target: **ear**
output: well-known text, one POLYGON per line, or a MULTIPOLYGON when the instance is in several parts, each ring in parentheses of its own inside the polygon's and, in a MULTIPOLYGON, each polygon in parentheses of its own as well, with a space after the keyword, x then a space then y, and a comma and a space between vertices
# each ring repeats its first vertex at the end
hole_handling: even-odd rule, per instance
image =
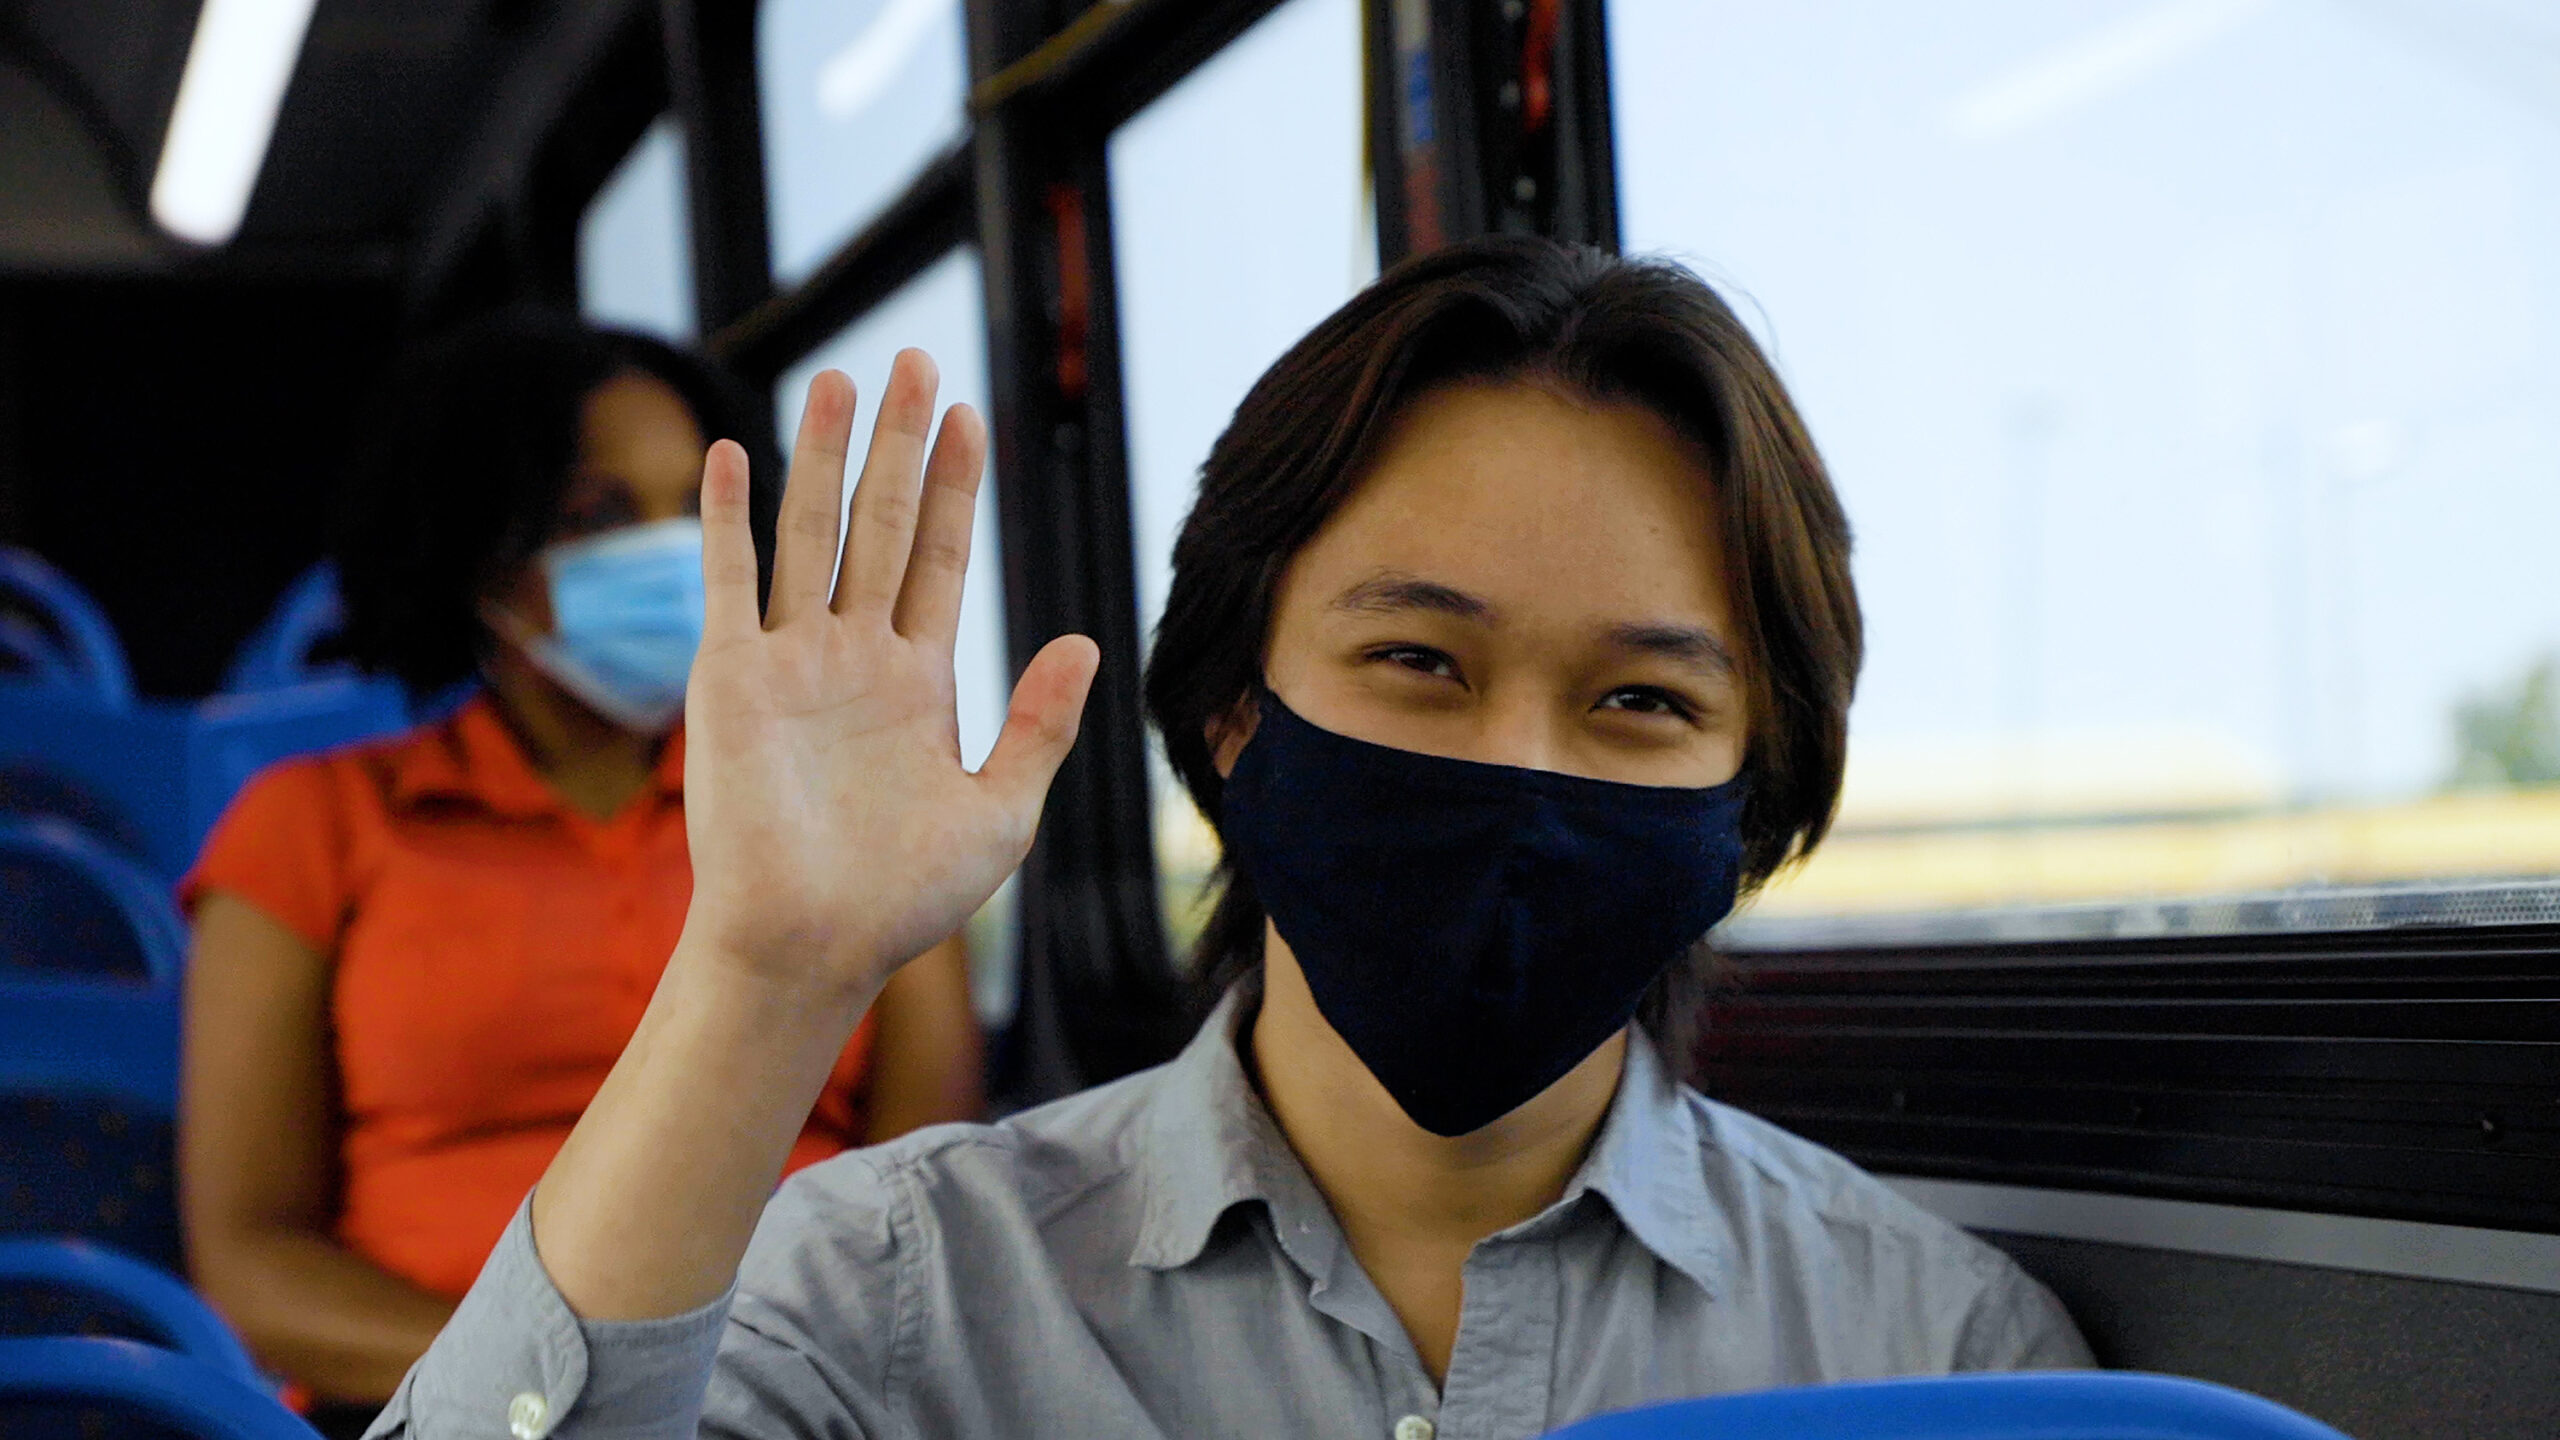
POLYGON ((1204 734, 1209 746, 1215 768, 1222 779, 1230 776, 1238 757, 1257 729, 1259 721, 1259 710, 1251 695, 1239 697, 1226 711, 1212 717, 1204 726, 1204 734))

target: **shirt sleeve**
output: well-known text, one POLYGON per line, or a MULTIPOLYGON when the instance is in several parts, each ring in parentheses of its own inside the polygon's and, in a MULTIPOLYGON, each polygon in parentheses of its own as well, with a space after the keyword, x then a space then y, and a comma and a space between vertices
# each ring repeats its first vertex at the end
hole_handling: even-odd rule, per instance
POLYGON ((1974 1306, 1963 1327, 1954 1367, 1957 1371, 2000 1370, 2097 1369, 2092 1353, 2067 1310, 2050 1290, 2010 1261, 2001 1266, 1974 1306))
POLYGON ((253 777, 224 811, 178 889, 179 905, 190 917, 205 895, 218 891, 246 900, 316 950, 333 951, 349 904, 349 878, 353 827, 325 757, 300 757, 272 766, 253 777))
POLYGON ((460 1440, 464 1437, 610 1437, 614 1440, 689 1440, 697 1434, 708 1385, 735 1292, 681 1316, 638 1322, 596 1322, 579 1319, 551 1281, 534 1248, 529 1201, 518 1211, 462 1304, 367 1432, 368 1440, 460 1440))
POLYGON ((441 1440, 509 1436, 517 1440, 761 1440, 787 1435, 822 1435, 847 1440, 896 1432, 891 1409, 893 1357, 903 1352, 912 1367, 924 1317, 912 1251, 899 1237, 914 1228, 912 1194, 859 1153, 803 1172, 769 1203, 731 1293, 700 1309, 655 1321, 601 1322, 579 1319, 550 1278, 537 1253, 527 1200, 451 1319, 367 1432, 368 1440, 441 1440))

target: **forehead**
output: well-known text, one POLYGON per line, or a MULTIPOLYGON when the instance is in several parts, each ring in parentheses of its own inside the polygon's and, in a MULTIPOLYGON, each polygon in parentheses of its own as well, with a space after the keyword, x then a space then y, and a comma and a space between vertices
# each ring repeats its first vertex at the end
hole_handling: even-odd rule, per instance
POLYGON ((689 464, 706 443, 700 438, 700 428, 687 403, 668 383, 652 375, 625 371, 610 378, 588 394, 581 414, 581 444, 584 458, 588 463, 617 468, 662 469, 669 454, 683 455, 689 464))
POLYGON ((1711 476, 1703 456, 1669 424, 1642 406, 1588 400, 1529 383, 1464 385, 1430 392, 1409 403, 1357 490, 1293 562, 1282 604, 1323 603, 1381 570, 1398 571, 1466 589, 1508 613, 1628 621, 1683 620, 1725 627, 1730 611, 1724 549, 1711 476))

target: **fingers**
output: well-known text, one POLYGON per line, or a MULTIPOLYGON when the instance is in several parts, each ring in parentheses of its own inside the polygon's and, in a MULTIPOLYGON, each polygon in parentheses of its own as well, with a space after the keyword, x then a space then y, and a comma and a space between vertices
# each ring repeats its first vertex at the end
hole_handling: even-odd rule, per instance
POLYGON ((937 372, 931 359, 918 349, 899 352, 882 397, 869 450, 852 503, 834 604, 837 614, 874 614, 888 621, 902 588, 919 512, 919 474, 932 421, 937 372))
POLYGON ((855 398, 852 382, 839 371, 823 370, 810 382, 777 526, 774 577, 766 621, 776 628, 797 616, 825 609, 838 553, 838 521, 855 398))
POLYGON ((1054 638, 1036 655, 1015 686, 1008 717, 978 776, 1008 808, 1025 818, 1025 839, 1037 816, 1051 782, 1077 736, 1083 707, 1099 666, 1099 651, 1093 641, 1079 634, 1054 638))
POLYGON ((976 498, 983 470, 986 431, 973 410, 957 404, 946 413, 926 465, 918 519, 893 622, 900 635, 950 644, 956 634, 972 540, 976 498))
POLYGON ((736 442, 724 439, 713 444, 706 455, 701 498, 706 639, 728 639, 756 632, 761 627, 757 590, 757 562, 750 522, 748 456, 736 442))

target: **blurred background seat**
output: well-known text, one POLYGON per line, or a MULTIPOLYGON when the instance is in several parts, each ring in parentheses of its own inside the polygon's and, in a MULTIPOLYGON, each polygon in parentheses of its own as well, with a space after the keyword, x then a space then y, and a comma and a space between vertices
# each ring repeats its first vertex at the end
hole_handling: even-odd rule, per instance
POLYGON ((13 547, 0 547, 0 659, 7 681, 73 690, 112 707, 130 703, 134 690, 123 647, 104 613, 78 585, 32 552, 13 547))
POLYGON ((2224 1387, 2165 1376, 2092 1372, 1969 1375, 1804 1387, 1684 1400, 1589 1419, 1553 1432, 1549 1440, 1739 1440, 1743 1437, 1794 1440, 2348 1440, 2340 1432, 2271 1401, 2224 1387))
POLYGON ((0 770, 21 779, 0 787, 0 797, 41 801, 43 812, 81 819, 97 834, 129 836, 138 857, 154 874, 173 881, 190 864, 204 836, 243 783, 260 768, 281 759, 389 733, 410 723, 406 698, 395 683, 343 676, 250 693, 217 695, 191 705, 154 702, 111 707, 92 696, 30 686, 0 686, 0 770))
POLYGON ((183 1436, 203 1440, 309 1440, 316 1433, 257 1385, 191 1356, 128 1340, 93 1338, 0 1339, 0 1431, 16 1440, 101 1440, 110 1436, 183 1436))
POLYGON ((327 656, 343 625, 343 610, 334 566, 325 560, 305 571, 282 595, 269 615, 242 645, 225 674, 222 689, 229 693, 271 691, 322 680, 347 679, 358 674, 351 663, 327 656))
POLYGON ((178 1279, 154 1267, 95 1242, 57 1239, 0 1240, 0 1337, 81 1336, 134 1339, 177 1351, 245 1382, 264 1384, 254 1364, 229 1326, 178 1279))
POLYGON ((164 881, 62 818, 0 816, 0 967, 12 972, 107 976, 175 985, 184 953, 185 933, 164 881))
POLYGON ((176 1274, 184 1269, 174 1194, 174 1121, 178 1065, 179 997, 175 984, 0 976, 0 1236, 93 1239, 176 1274))

